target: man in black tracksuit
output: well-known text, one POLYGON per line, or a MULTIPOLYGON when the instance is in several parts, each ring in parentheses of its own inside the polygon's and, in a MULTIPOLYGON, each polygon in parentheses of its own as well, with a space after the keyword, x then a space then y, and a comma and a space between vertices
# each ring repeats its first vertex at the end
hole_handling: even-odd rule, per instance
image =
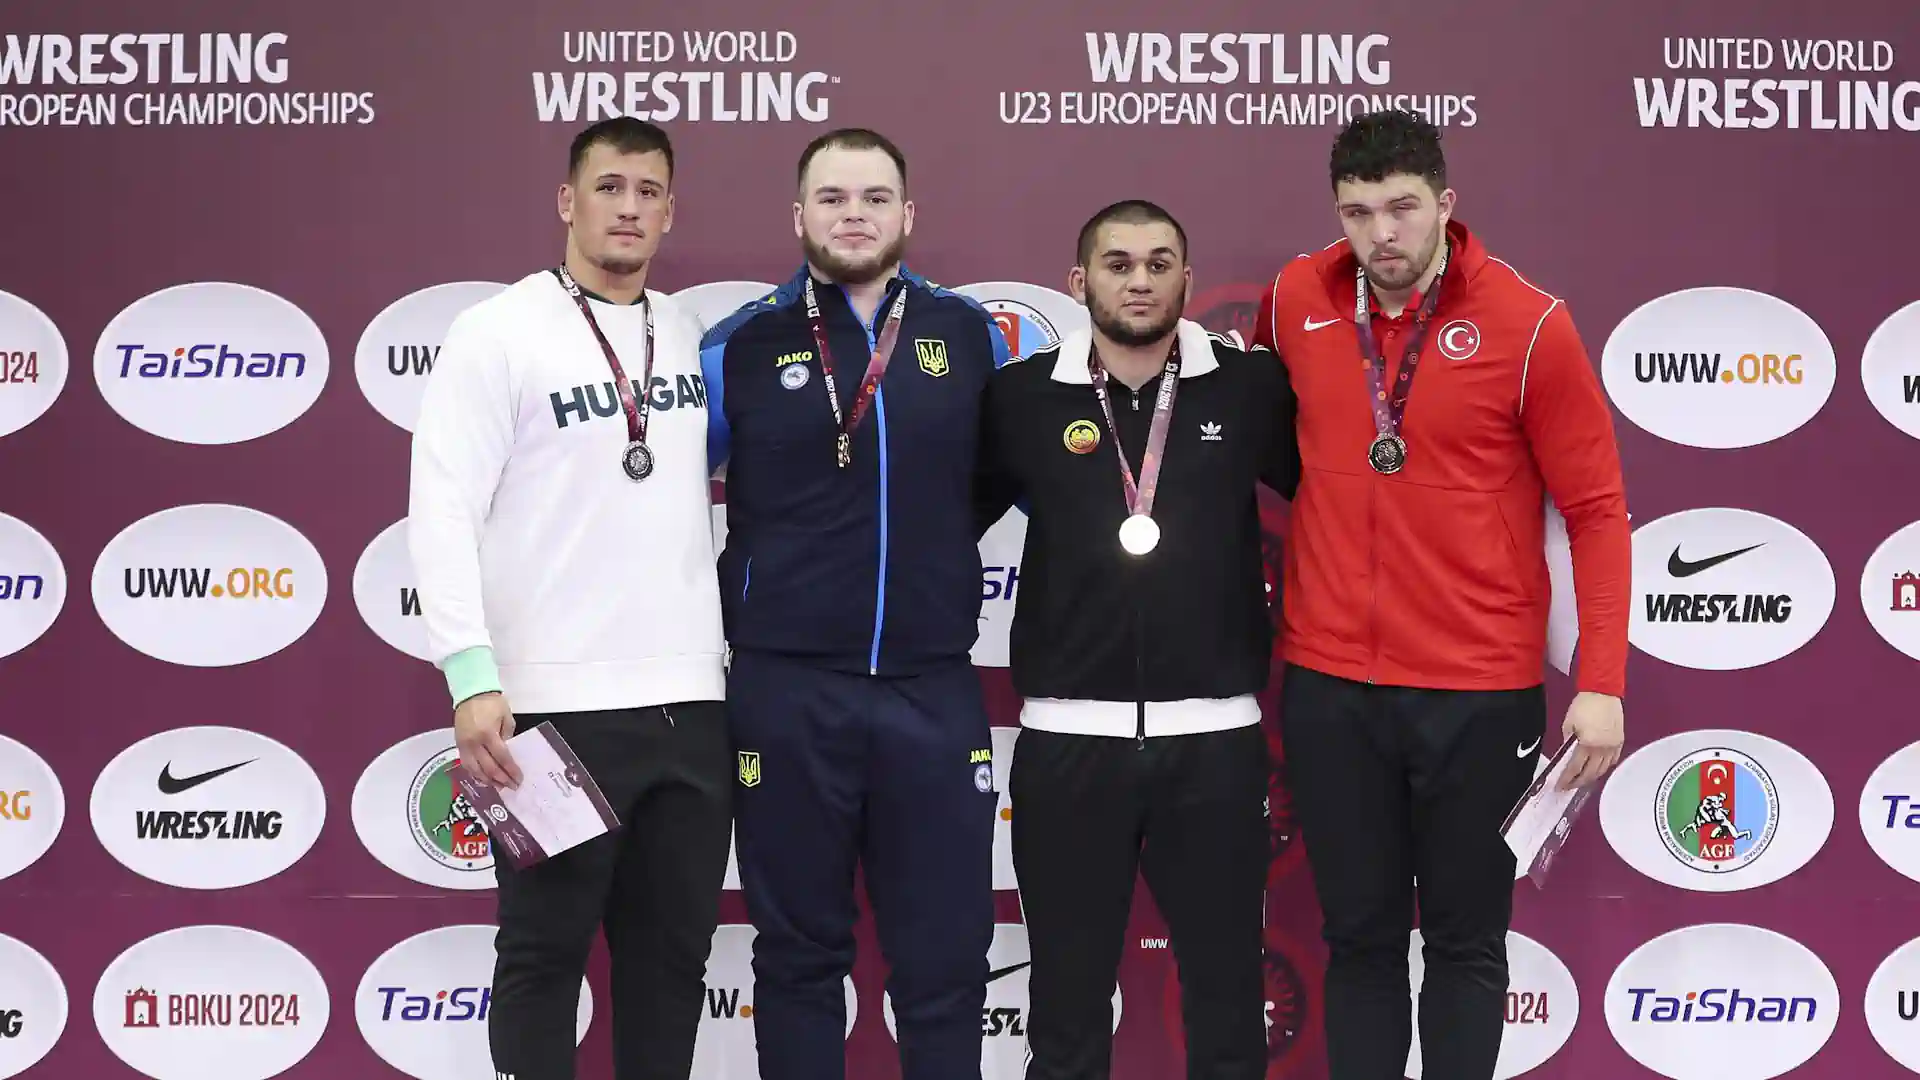
POLYGON ((995 807, 989 720, 971 658, 982 597, 974 491, 980 406, 989 377, 1009 357, 1005 341, 984 307, 905 270, 897 257, 911 218, 902 159, 892 144, 868 131, 822 135, 801 158, 797 213, 808 265, 774 292, 716 324, 701 343, 712 425, 710 460, 726 463, 728 538, 719 564, 724 620, 732 652, 726 700, 738 758, 738 863, 754 936, 755 1030, 763 1080, 817 1080, 844 1075, 844 981, 855 960, 854 868, 860 863, 886 960, 905 1080, 978 1080, 993 911, 991 854, 995 807), (892 352, 869 400, 863 391, 872 356, 892 352))
POLYGON ((1092 327, 1002 369, 989 388, 987 435, 1005 489, 1029 514, 1019 599, 1011 632, 1011 676, 1024 699, 1021 736, 1008 779, 1013 810, 1013 854, 1031 950, 1027 1080, 1104 1080, 1110 1071, 1111 999, 1138 870, 1167 920, 1182 987, 1188 1075, 1193 1080, 1259 1080, 1266 1070, 1262 925, 1267 854, 1267 755, 1256 696, 1268 680, 1272 628, 1263 570, 1256 484, 1291 498, 1298 477, 1292 394, 1283 366, 1267 350, 1246 351, 1180 317, 1190 283, 1184 231, 1158 206, 1130 201, 1102 210, 1085 227, 1070 285, 1089 307, 1092 327))

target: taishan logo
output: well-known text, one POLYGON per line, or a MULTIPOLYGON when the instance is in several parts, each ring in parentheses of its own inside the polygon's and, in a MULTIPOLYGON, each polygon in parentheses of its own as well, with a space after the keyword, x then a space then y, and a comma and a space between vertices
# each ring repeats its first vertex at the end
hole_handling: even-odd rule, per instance
POLYGON ((1626 991, 1631 1000, 1630 1023, 1675 1024, 1756 1024, 1809 1023, 1819 1018, 1819 1004, 1812 996, 1750 996, 1739 987, 1717 987, 1672 989, 1649 987, 1629 987, 1626 991))
POLYGON ((104 398, 125 420, 152 434, 184 443, 211 445, 245 442, 275 432, 304 415, 323 390, 331 367, 326 340, 312 319, 289 301, 263 290, 222 281, 175 286, 146 296, 121 311, 104 330, 94 353, 94 376, 104 398))
POLYGON ((182 345, 157 350, 144 343, 120 344, 114 346, 122 358, 117 376, 123 379, 280 378, 305 376, 308 359, 303 352, 266 350, 245 351, 223 342, 182 345))
POLYGON ((233 567, 222 574, 207 568, 152 567, 126 568, 124 572, 124 594, 130 598, 199 599, 216 598, 275 600, 290 600, 295 598, 294 571, 289 567, 271 568, 257 567, 233 567))

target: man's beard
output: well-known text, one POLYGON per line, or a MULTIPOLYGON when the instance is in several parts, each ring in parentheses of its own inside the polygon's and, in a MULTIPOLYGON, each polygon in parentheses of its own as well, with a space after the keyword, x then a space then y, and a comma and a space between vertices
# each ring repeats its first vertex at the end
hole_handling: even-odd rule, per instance
POLYGON ((1425 251, 1417 258, 1409 258, 1405 269, 1396 273, 1384 274, 1370 261, 1366 269, 1368 280, 1375 288, 1386 291, 1396 291, 1408 289, 1414 286, 1431 266, 1437 254, 1441 237, 1440 231, 1436 230, 1425 251))
POLYGON ((589 262, 612 277, 623 277, 635 274, 646 268, 648 260, 639 258, 610 256, 589 257, 589 262))
POLYGON ((832 282, 849 285, 865 285, 884 277, 897 264, 904 249, 906 237, 902 235, 872 255, 850 258, 834 255, 823 245, 817 244, 809 237, 803 236, 801 242, 806 260, 826 274, 832 282))
POLYGON ((1105 308, 1090 296, 1088 306, 1090 321, 1110 341, 1124 347, 1140 347, 1157 343, 1174 331, 1184 312, 1185 296, 1178 296, 1173 299, 1169 310, 1162 318, 1143 329, 1136 329, 1123 322, 1116 310, 1105 308))

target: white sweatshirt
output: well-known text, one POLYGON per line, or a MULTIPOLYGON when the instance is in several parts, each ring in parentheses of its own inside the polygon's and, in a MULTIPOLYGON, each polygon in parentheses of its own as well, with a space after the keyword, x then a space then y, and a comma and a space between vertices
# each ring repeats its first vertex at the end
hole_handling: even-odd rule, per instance
MULTIPOLYGON (((427 382, 413 440, 408 536, 431 659, 444 673, 455 701, 498 688, 516 713, 610 709, 724 698, 724 647, 716 569, 707 451, 707 401, 698 356, 700 329, 680 304, 649 289, 655 329, 654 383, 636 402, 651 402, 646 441, 655 454, 655 472, 637 484, 620 467, 629 432, 606 356, 575 303, 550 272, 542 269, 461 313, 450 326, 427 382)), ((588 300, 629 381, 642 380, 645 308, 588 300)))

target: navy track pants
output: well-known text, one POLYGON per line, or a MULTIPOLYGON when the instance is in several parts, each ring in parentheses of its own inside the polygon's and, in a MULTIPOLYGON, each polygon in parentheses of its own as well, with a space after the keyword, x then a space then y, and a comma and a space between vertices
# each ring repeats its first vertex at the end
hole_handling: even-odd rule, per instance
POLYGON ((730 726, 738 755, 737 852, 744 897, 754 927, 754 1020, 761 1080, 838 1080, 845 1076, 845 980, 855 960, 855 866, 861 865, 889 975, 887 985, 896 1019, 903 1080, 979 1080, 983 1008, 995 913, 992 886, 993 789, 989 723, 976 672, 968 661, 909 678, 880 678, 830 671, 771 654, 735 651, 727 685, 730 726))

